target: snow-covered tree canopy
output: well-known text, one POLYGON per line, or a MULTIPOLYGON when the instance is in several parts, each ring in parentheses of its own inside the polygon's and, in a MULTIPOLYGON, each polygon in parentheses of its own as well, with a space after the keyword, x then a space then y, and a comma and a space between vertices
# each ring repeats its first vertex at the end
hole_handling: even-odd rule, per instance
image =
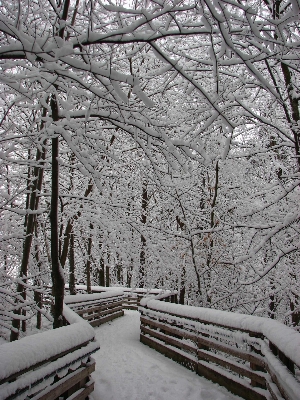
POLYGON ((299 168, 300 164, 299 79, 300 56, 299 1, 169 0, 102 1, 64 0, 4 1, 0 3, 1 157, 1 215, 2 221, 1 266, 15 275, 21 266, 22 274, 30 268, 69 268, 81 262, 79 275, 93 267, 94 275, 86 272, 83 280, 95 279, 105 266, 115 268, 115 281, 126 270, 128 285, 136 284, 181 287, 192 302, 244 311, 288 315, 297 313, 299 277, 296 267, 299 257, 299 168), (284 274, 284 283, 278 284, 284 274))

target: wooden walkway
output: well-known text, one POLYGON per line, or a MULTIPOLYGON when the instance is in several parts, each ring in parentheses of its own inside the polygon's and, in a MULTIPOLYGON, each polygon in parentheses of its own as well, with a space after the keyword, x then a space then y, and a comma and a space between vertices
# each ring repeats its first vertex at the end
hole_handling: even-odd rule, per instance
POLYGON ((100 344, 100 350, 92 356, 96 359, 96 371, 92 374, 95 382, 94 400, 203 400, 226 400, 241 399, 221 387, 199 376, 140 342, 140 316, 138 312, 125 310, 125 315, 108 323, 96 328, 96 337, 100 344))
POLYGON ((5 368, 0 369, 0 399, 15 400, 31 395, 37 400, 59 400, 61 396, 65 399, 84 400, 89 393, 94 400, 168 400, 229 400, 238 399, 223 387, 247 400, 298 400, 300 391, 299 371, 300 367, 300 334, 293 329, 270 319, 198 307, 178 305, 174 294, 170 292, 141 298, 140 293, 129 293, 126 297, 121 289, 100 293, 66 296, 64 311, 65 326, 59 329, 43 332, 0 346, 0 358, 5 368), (139 303, 139 312, 131 310, 138 305, 131 302, 139 303), (97 363, 96 372, 90 377, 96 366, 93 353, 97 363), (165 358, 163 354, 180 364, 165 358), (131 309, 124 312, 124 306, 131 309), (98 352, 99 342, 102 347, 98 352), (96 331, 91 327, 99 327, 96 331))

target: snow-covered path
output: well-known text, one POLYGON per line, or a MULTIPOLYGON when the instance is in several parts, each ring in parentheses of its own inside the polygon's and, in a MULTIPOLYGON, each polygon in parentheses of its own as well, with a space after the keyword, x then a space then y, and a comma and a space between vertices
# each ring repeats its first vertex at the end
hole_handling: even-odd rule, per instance
POLYGON ((125 316, 119 318, 96 329, 96 336, 102 348, 93 356, 96 360, 96 371, 92 374, 95 382, 94 400, 235 400, 240 400, 240 398, 231 394, 224 388, 212 383, 189 370, 139 342, 139 312, 125 310, 125 316))

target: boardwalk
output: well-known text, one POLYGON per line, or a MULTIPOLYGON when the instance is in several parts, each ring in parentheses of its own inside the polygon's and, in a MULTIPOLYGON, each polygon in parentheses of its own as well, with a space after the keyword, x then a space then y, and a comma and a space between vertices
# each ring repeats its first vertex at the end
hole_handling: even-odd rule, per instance
POLYGON ((240 398, 231 394, 224 388, 212 383, 190 371, 139 342, 139 313, 135 311, 125 311, 125 316, 103 325, 96 329, 96 336, 102 348, 94 355, 97 367, 93 377, 96 383, 93 395, 93 400, 235 400, 240 400, 240 398))

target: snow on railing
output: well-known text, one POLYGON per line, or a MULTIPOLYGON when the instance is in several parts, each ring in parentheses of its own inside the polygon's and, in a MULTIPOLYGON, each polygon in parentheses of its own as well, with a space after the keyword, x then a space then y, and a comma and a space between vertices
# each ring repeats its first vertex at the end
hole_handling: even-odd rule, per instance
POLYGON ((12 400, 16 399, 21 400, 30 396, 35 400, 45 400, 58 399, 62 394, 66 400, 72 395, 72 400, 84 398, 93 391, 94 384, 89 375, 95 370, 95 362, 90 355, 99 349, 98 343, 94 339, 95 332, 91 326, 65 305, 64 310, 64 318, 70 324, 57 329, 32 335, 10 343, 6 343, 0 346, 0 358, 1 362, 0 375, 0 399, 12 400))
MULTIPOLYGON (((172 292, 172 296, 177 296, 177 291, 173 291, 162 289, 155 289, 133 288, 129 288, 117 286, 113 287, 91 286, 92 293, 100 293, 109 292, 113 291, 120 290, 124 293, 123 302, 123 308, 127 309, 138 310, 139 305, 142 298, 147 297, 155 297, 159 295, 163 295, 167 294, 167 298, 172 292)), ((76 290, 86 291, 87 287, 86 285, 76 285, 76 290)), ((70 286, 66 285, 66 290, 68 290, 70 286)))
POLYGON ((263 400, 272 398, 276 400, 298 400, 300 391, 299 373, 300 361, 300 337, 299 333, 277 321, 270 319, 210 309, 172 304, 163 302, 156 299, 142 299, 139 308, 141 315, 141 333, 140 340, 144 343, 201 375, 228 388, 232 392, 248 400, 263 400))
POLYGON ((65 296, 65 303, 73 310, 85 320, 88 321, 91 326, 95 327, 100 325, 113 319, 124 315, 123 306, 123 290, 113 290, 104 293, 84 294, 69 295, 65 296))

